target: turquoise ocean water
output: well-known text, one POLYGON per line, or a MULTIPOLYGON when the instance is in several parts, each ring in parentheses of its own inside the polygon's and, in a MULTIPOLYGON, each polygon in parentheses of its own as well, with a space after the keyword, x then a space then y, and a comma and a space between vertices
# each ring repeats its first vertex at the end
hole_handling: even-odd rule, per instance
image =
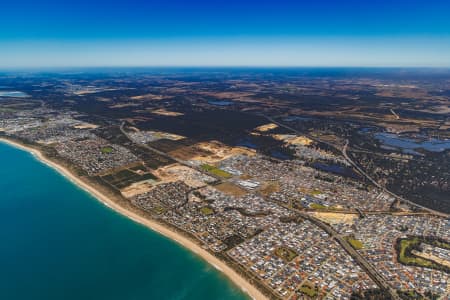
POLYGON ((0 143, 0 299, 9 300, 35 300, 106 299, 110 300, 173 299, 203 300, 224 299, 241 300, 249 298, 226 279, 223 275, 186 249, 109 209, 53 170, 37 161, 31 154, 0 143))

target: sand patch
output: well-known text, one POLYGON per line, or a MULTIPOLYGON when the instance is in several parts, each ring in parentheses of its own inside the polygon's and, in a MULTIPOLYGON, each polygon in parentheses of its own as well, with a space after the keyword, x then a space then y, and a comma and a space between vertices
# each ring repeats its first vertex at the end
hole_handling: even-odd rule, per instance
POLYGON ((258 127, 257 126, 254 130, 261 132, 266 132, 273 129, 278 128, 278 125, 277 125, 273 123, 267 123, 269 124, 262 125, 258 127))
POLYGON ((136 96, 130 97, 130 99, 135 100, 149 100, 158 101, 162 100, 169 99, 173 98, 173 96, 162 95, 158 95, 149 93, 149 94, 140 95, 136 96))
POLYGON ((127 187, 121 190, 121 194, 126 198, 131 198, 137 195, 145 193, 151 190, 153 186, 151 182, 147 180, 148 181, 143 181, 134 183, 127 187))
POLYGON ((299 145, 308 146, 312 144, 313 142, 314 141, 304 136, 300 136, 288 134, 275 134, 271 136, 277 140, 279 140, 291 145, 299 145))
POLYGON ((74 125, 73 127, 77 129, 95 129, 99 127, 99 126, 94 124, 88 123, 82 123, 80 124, 74 125))
POLYGON ((213 164, 236 155, 244 155, 251 156, 255 155, 256 151, 249 149, 241 147, 231 147, 224 144, 218 141, 212 140, 214 141, 203 142, 195 144, 194 147, 201 150, 202 155, 198 155, 192 158, 195 160, 211 164, 213 164))
POLYGON ((330 224, 345 224, 352 225, 358 217, 358 215, 356 214, 335 213, 331 212, 315 212, 311 214, 317 218, 321 220, 330 224))
POLYGON ((134 107, 138 106, 141 104, 133 103, 121 103, 117 104, 109 106, 109 108, 117 109, 117 108, 134 107))
POLYGON ((195 188, 203 187, 208 183, 213 183, 216 179, 210 176, 204 174, 192 168, 175 163, 177 164, 168 165, 168 166, 161 167, 156 170, 156 174, 161 178, 163 182, 169 182, 181 180, 189 186, 195 188))
POLYGON ((165 116, 173 116, 173 117, 185 115, 183 113, 179 112, 169 111, 165 109, 161 108, 162 109, 157 109, 152 111, 152 114, 155 114, 165 116))

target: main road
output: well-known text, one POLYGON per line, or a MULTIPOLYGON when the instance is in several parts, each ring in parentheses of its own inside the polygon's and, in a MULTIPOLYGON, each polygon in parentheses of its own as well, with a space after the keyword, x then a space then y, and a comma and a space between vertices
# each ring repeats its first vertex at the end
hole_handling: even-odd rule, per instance
POLYGON ((350 164, 361 174, 369 181, 378 188, 400 201, 408 204, 413 207, 417 207, 430 213, 437 216, 446 218, 450 217, 450 215, 445 213, 440 212, 423 206, 415 203, 400 196, 390 191, 383 186, 382 186, 368 174, 356 163, 351 159, 347 153, 348 146, 350 141, 347 139, 343 148, 342 149, 331 143, 309 135, 301 132, 289 126, 279 122, 275 120, 271 117, 263 115, 268 121, 273 123, 279 126, 289 130, 297 134, 305 136, 311 139, 325 144, 341 152, 346 161, 350 164))
MULTIPOLYGON (((347 240, 330 226, 316 218, 304 212, 297 210, 295 210, 301 217, 312 222, 312 223, 321 228, 339 243, 344 249, 367 273, 374 282, 384 291, 390 295, 393 300, 401 300, 397 293, 379 273, 360 253, 351 246, 347 240)), ((412 205, 419 206, 398 196, 382 187, 358 166, 347 154, 348 140, 341 151, 346 160, 371 182, 376 186, 391 195, 412 205)), ((163 156, 177 162, 182 165, 192 168, 194 168, 203 173, 221 180, 212 174, 207 173, 199 168, 188 164, 187 163, 159 150, 147 145, 138 145, 163 156)), ((293 128, 278 122, 267 116, 265 116, 269 121, 296 133, 302 135, 306 135, 293 128)), ((134 143, 124 128, 125 123, 120 124, 120 130, 128 139, 134 143)), ((310 138, 317 141, 322 142, 338 150, 336 146, 330 143, 308 136, 310 138)), ((423 208, 435 214, 443 215, 444 214, 425 208, 423 208)))
POLYGON ((297 213, 303 218, 311 222, 322 229, 326 232, 339 243, 342 247, 366 272, 371 278, 381 289, 389 294, 393 300, 399 300, 401 299, 398 295, 395 289, 392 288, 382 275, 380 275, 373 265, 370 264, 358 251, 354 249, 344 237, 336 231, 330 226, 314 217, 306 213, 296 210, 297 213))
POLYGON ((450 214, 443 213, 423 206, 415 203, 400 196, 390 191, 383 186, 382 186, 368 174, 357 164, 349 157, 347 153, 347 149, 349 144, 349 140, 347 139, 343 148, 341 152, 346 160, 361 174, 365 176, 370 182, 383 191, 388 194, 400 201, 408 204, 414 207, 417 207, 430 213, 431 214, 446 218, 448 218, 450 214))

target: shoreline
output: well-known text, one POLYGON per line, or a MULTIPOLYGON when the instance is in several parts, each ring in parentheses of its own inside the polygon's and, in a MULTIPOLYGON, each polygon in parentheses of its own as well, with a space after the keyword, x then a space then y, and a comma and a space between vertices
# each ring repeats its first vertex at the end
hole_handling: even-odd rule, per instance
POLYGON ((259 300, 269 300, 266 296, 254 286, 241 276, 232 268, 218 258, 214 256, 196 243, 168 228, 152 220, 139 215, 121 206, 107 196, 79 178, 66 168, 48 159, 39 150, 2 137, 0 137, 0 141, 15 148, 25 151, 31 154, 40 162, 53 169, 77 186, 88 193, 107 207, 139 224, 145 226, 151 230, 160 234, 172 240, 203 259, 211 266, 224 275, 234 284, 252 299, 259 300))

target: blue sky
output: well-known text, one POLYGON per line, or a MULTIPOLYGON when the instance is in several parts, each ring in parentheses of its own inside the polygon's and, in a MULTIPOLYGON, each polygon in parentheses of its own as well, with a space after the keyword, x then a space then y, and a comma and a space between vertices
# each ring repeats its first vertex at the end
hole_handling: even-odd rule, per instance
POLYGON ((450 67, 450 1, 438 0, 383 0, 359 1, 351 0, 243 1, 230 0, 226 1, 211 0, 207 1, 133 0, 123 1, 107 0, 33 0, 5 1, 0 6, 0 68, 20 67, 95 66, 424 66, 450 67))

